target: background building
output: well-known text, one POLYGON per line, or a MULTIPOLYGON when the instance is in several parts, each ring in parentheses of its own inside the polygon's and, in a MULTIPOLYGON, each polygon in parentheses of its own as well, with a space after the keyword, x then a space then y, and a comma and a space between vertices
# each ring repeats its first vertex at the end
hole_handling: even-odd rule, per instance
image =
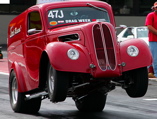
MULTIPOLYGON (((112 5, 114 13, 117 16, 143 16, 147 14, 147 13, 151 11, 151 7, 155 1, 156 0, 101 0, 99 1, 103 1, 108 3, 112 5)), ((18 14, 20 13, 29 7, 35 4, 36 4, 36 0, 10 0, 10 4, 0 4, 0 14, 18 14)))
MULTIPOLYGON (((118 27, 120 24, 124 24, 128 26, 140 26, 144 25, 145 18, 148 13, 151 12, 151 7, 155 1, 156 0, 100 0, 108 3, 112 6, 115 17, 116 23, 118 27)), ((6 44, 7 40, 7 27, 11 19, 12 19, 19 14, 25 10, 29 7, 36 4, 36 0, 10 0, 10 4, 0 4, 0 24, 1 28, 0 33, 0 44, 6 44)))

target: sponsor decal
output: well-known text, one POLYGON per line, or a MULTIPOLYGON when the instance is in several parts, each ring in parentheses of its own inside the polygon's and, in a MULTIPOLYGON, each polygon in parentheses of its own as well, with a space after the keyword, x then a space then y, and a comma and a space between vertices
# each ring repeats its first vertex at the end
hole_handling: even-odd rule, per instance
POLYGON ((81 22, 79 23, 84 22, 91 22, 91 20, 89 19, 68 19, 66 20, 61 20, 55 21, 51 21, 48 23, 52 26, 59 24, 66 23, 76 23, 81 22))
POLYGON ((103 19, 92 19, 93 23, 94 21, 101 22, 105 22, 107 20, 103 19))
POLYGON ((52 21, 51 20, 50 25, 57 25, 57 22, 56 21, 52 21))
POLYGON ((91 20, 89 19, 78 19, 79 22, 91 22, 91 20))
POLYGON ((70 23, 81 22, 91 22, 91 20, 89 19, 68 19, 70 20, 65 20, 66 23, 70 23))
POLYGON ((92 21, 97 21, 97 19, 92 19, 92 21))
POLYGON ((74 19, 70 20, 65 20, 66 23, 73 23, 78 22, 77 19, 74 19))
POLYGON ((57 22, 59 23, 64 23, 64 20, 60 20, 60 21, 57 22))
POLYGON ((13 30, 13 26, 11 27, 10 28, 10 38, 17 34, 21 32, 22 27, 20 26, 19 28, 15 27, 13 30))

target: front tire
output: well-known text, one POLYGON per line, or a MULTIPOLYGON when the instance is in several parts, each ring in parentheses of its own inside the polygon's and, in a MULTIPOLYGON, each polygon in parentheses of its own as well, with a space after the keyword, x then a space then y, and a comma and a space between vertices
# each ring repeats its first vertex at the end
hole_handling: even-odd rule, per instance
POLYGON ((49 97, 52 102, 57 102, 64 101, 66 99, 68 87, 68 74, 67 72, 63 72, 55 70, 51 65, 49 62, 48 67, 48 75, 47 75, 48 77, 47 82, 49 97))
POLYGON ((148 74, 147 67, 142 67, 144 68, 135 69, 129 72, 129 73, 131 80, 132 84, 129 84, 131 85, 127 88, 126 89, 127 94, 131 97, 135 98, 136 97, 140 97, 144 96, 147 91, 148 85, 148 74))
POLYGON ((76 101, 75 100, 75 104, 78 110, 82 112, 100 112, 104 109, 106 102, 107 95, 101 94, 103 93, 96 92, 95 93, 87 95, 87 96, 80 100, 76 101))
POLYGON ((18 84, 16 76, 14 71, 12 71, 11 75, 10 73, 9 84, 9 91, 10 103, 13 110, 14 111, 20 113, 35 113, 39 111, 41 103, 41 98, 37 98, 26 101, 25 98, 26 98, 24 93, 22 93, 18 92, 18 84))

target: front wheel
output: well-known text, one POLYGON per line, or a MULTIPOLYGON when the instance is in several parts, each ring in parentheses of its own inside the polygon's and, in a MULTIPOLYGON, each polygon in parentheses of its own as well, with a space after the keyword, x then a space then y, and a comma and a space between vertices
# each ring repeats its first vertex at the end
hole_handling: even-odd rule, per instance
POLYGON ((39 111, 41 103, 41 98, 37 98, 26 101, 25 98, 26 98, 24 93, 22 93, 18 92, 18 85, 16 76, 14 72, 14 71, 10 74, 9 83, 9 91, 10 103, 12 108, 15 112, 24 113, 35 113, 39 111))
POLYGON ((106 103, 106 99, 107 95, 101 94, 103 93, 96 92, 95 93, 87 95, 87 96, 80 100, 75 101, 75 104, 78 110, 84 112, 99 112, 103 110, 106 103))
POLYGON ((148 74, 147 67, 142 67, 144 68, 135 69, 131 71, 129 71, 130 83, 131 83, 127 89, 126 87, 126 90, 127 94, 131 97, 140 97, 144 96, 147 91, 148 85, 148 74))
POLYGON ((51 65, 49 62, 48 67, 48 71, 47 82, 49 97, 52 102, 55 102, 64 101, 67 95, 68 85, 68 74, 67 72, 63 72, 55 70, 51 65))

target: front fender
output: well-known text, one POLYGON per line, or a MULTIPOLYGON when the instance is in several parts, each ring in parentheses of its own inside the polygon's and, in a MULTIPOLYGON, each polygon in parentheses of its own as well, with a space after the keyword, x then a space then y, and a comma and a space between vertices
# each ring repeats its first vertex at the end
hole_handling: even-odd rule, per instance
POLYGON ((145 42, 146 41, 144 41, 140 39, 128 39, 130 40, 126 40, 122 42, 120 42, 120 47, 121 63, 122 61, 124 65, 125 64, 122 69, 124 73, 125 70, 126 71, 142 67, 145 67, 151 65, 152 61, 152 56, 148 46, 145 42), (128 47, 132 45, 137 47, 139 51, 139 55, 135 56, 137 57, 132 57, 128 55, 127 50, 128 47))
POLYGON ((53 43, 49 43, 46 47, 45 51, 47 52, 51 65, 57 70, 61 71, 76 72, 89 73, 89 71, 90 59, 86 48, 79 44, 71 44, 64 42, 51 42, 53 43), (67 52, 67 51, 72 48, 76 49, 79 53, 79 58, 76 60, 71 60, 69 57, 68 59, 67 52))

